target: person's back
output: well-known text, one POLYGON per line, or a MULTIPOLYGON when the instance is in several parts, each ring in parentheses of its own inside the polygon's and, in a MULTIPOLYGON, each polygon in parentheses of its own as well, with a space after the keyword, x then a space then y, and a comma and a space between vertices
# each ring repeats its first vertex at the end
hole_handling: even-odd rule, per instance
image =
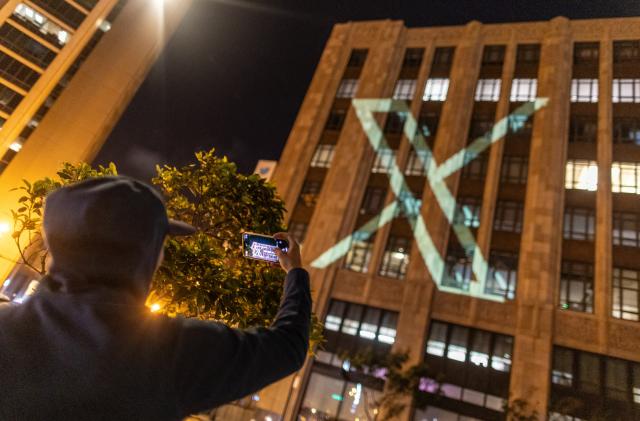
MULTIPOLYGON (((94 267, 102 265, 94 260, 92 270, 99 282, 54 266, 35 295, 20 306, 0 306, 0 420, 98 420, 175 420, 244 396, 300 368, 304 361, 307 347, 310 310, 310 299, 307 274, 303 269, 291 267, 288 273, 281 309, 272 328, 244 332, 231 329, 221 324, 155 315, 146 308, 142 296, 127 284, 107 282, 94 267)), ((144 257, 137 261, 146 268, 144 257)), ((115 262, 102 266, 105 271, 115 262)), ((150 255, 157 252, 151 244, 150 255)))

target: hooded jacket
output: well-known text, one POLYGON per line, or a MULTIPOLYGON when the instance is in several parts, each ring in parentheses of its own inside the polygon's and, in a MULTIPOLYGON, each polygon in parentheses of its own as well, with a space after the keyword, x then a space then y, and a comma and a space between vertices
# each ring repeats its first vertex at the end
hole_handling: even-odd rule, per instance
MULTIPOLYGON (((56 237, 59 233, 56 227, 47 226, 47 218, 57 206, 55 198, 48 198, 45 213, 45 228, 54 262, 37 292, 20 306, 0 306, 0 420, 178 420, 190 415, 243 397, 299 369, 306 358, 311 306, 308 273, 302 268, 293 269, 287 274, 280 309, 272 327, 246 330, 233 329, 219 323, 180 318, 170 318, 152 313, 143 305, 164 235, 131 236, 145 242, 127 251, 117 244, 102 243, 92 248, 74 249, 68 233, 69 226, 63 224, 64 239, 56 237)), ((88 218, 88 226, 96 222, 91 210, 72 208, 65 211, 81 225, 88 218)), ((126 189, 141 189, 137 185, 125 184, 126 189)), ((125 200, 126 205, 135 212, 135 204, 125 200)), ((51 217, 50 224, 59 224, 51 217)))

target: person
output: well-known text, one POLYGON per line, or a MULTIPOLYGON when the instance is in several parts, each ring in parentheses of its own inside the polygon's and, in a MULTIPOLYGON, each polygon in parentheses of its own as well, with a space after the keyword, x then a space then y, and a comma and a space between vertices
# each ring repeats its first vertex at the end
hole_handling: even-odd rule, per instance
POLYGON ((43 222, 44 237, 52 259, 48 271, 36 293, 22 305, 0 308, 0 420, 177 420, 240 398, 296 371, 303 365, 308 348, 311 305, 308 273, 302 268, 299 246, 290 235, 279 233, 277 238, 287 238, 290 244, 288 252, 277 251, 280 263, 287 273, 280 308, 272 327, 238 330, 215 322, 169 317, 151 313, 144 305, 152 277, 162 258, 163 243, 166 235, 187 235, 195 232, 192 226, 168 218, 161 196, 150 186, 126 177, 116 176, 92 179, 58 189, 46 198, 43 222))

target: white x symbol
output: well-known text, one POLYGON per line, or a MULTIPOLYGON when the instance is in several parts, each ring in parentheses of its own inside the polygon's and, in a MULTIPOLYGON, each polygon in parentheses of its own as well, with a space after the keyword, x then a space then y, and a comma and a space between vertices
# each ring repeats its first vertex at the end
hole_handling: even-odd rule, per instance
MULTIPOLYGON (((389 146, 381 129, 374 118, 373 112, 396 112, 405 116, 404 133, 417 153, 417 157, 422 161, 427 179, 437 201, 466 254, 473 256, 472 270, 478 282, 470 282, 468 290, 443 285, 445 264, 430 235, 420 211, 422 204, 421 200, 414 197, 407 184, 403 174, 394 159, 388 172, 390 186, 397 199, 386 207, 377 215, 352 234, 342 239, 312 262, 312 267, 324 268, 339 259, 347 253, 353 241, 363 241, 368 239, 379 229, 397 216, 398 206, 402 210, 411 225, 418 248, 429 271, 438 288, 446 292, 469 295, 489 300, 503 302, 504 296, 485 293, 485 285, 487 281, 488 264, 477 244, 471 230, 464 223, 454 220, 457 201, 444 182, 446 178, 466 165, 494 143, 503 138, 509 129, 513 132, 520 130, 531 115, 548 104, 548 98, 538 98, 534 101, 525 103, 508 116, 497 122, 489 132, 473 141, 468 147, 462 149, 438 166, 421 132, 405 101, 389 99, 352 99, 353 106, 372 147, 379 156, 381 150, 388 150, 389 146)), ((504 280, 496 279, 501 284, 504 280)))

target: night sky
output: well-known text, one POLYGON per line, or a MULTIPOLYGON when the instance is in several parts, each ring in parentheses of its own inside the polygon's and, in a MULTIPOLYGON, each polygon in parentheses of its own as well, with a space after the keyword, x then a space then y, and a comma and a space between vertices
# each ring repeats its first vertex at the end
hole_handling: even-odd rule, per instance
POLYGON ((97 158, 96 163, 116 162, 121 173, 144 179, 153 177, 155 163, 181 165, 193 160, 194 151, 215 147, 219 154, 228 156, 244 172, 252 171, 258 159, 278 159, 332 27, 336 23, 352 20, 387 19, 402 19, 408 27, 452 25, 464 24, 471 20, 487 23, 547 20, 559 15, 574 19, 606 17, 640 16, 640 2, 636 0, 597 1, 593 0, 500 0, 425 0, 421 1, 335 0, 248 1, 244 0, 195 0, 193 6, 135 96, 97 158))

